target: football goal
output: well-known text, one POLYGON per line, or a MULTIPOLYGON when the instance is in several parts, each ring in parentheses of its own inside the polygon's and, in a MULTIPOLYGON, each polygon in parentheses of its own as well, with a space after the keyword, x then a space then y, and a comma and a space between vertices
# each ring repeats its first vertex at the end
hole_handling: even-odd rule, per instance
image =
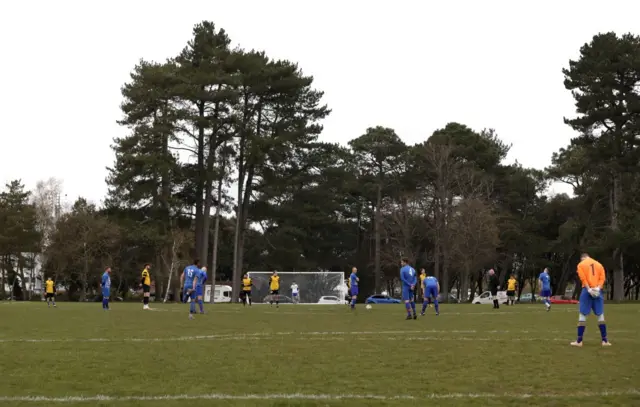
MULTIPOLYGON (((338 298, 336 300, 344 300, 347 293, 348 289, 344 281, 344 272, 336 272, 320 271, 318 272, 278 272, 280 279, 279 302, 283 304, 289 303, 293 303, 292 294, 292 287, 294 283, 298 286, 299 294, 299 303, 304 304, 317 304, 321 298, 329 296, 338 298)), ((269 286, 269 282, 272 272, 260 271, 252 271, 247 273, 253 281, 252 298, 254 303, 268 303, 271 299, 271 291, 269 286)))

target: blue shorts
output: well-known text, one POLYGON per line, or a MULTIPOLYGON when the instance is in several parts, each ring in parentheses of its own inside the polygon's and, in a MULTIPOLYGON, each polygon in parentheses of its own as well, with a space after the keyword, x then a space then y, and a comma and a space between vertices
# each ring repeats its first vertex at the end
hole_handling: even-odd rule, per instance
POLYGON ((584 315, 588 315, 592 312, 597 316, 603 315, 604 310, 604 299, 602 294, 597 298, 593 298, 589 293, 586 288, 583 288, 579 297, 579 312, 584 315))
POLYGON ((183 298, 183 302, 187 302, 187 298, 188 300, 190 298, 193 302, 196 298, 196 291, 192 289, 190 293, 187 293, 188 290, 185 290, 185 293, 183 298))
POLYGON ((110 296, 110 290, 104 290, 103 288, 102 292, 102 296, 105 298, 111 297, 110 296))
POLYGON ((436 286, 429 286, 425 288, 424 297, 425 298, 431 298, 429 297, 437 298, 438 295, 436 286))
POLYGON ((298 295, 298 293, 292 293, 293 298, 294 297, 297 297, 298 295))
POLYGON ((352 296, 356 296, 359 294, 359 290, 358 287, 352 287, 350 291, 350 295, 352 296))
POLYGON ((203 286, 199 285, 197 285, 196 288, 196 296, 203 296, 203 286))
POLYGON ((402 299, 405 301, 410 301, 414 299, 414 291, 410 288, 412 287, 403 285, 402 288, 402 299))
POLYGON ((551 297, 551 290, 549 289, 542 289, 540 295, 542 297, 551 297))

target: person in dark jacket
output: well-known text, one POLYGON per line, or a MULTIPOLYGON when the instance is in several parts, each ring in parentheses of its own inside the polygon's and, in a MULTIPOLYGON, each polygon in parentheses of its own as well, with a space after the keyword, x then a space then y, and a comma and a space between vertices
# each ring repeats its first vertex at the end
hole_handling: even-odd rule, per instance
POLYGON ((499 288, 499 279, 494 270, 490 268, 489 273, 489 289, 492 296, 493 302, 493 308, 495 309, 499 309, 499 302, 497 297, 497 293, 499 288))

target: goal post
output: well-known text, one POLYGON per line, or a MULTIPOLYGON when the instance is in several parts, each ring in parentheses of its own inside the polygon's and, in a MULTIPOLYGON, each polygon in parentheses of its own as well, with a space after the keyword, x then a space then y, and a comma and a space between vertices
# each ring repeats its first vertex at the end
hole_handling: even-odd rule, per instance
MULTIPOLYGON (((293 303, 291 286, 295 283, 298 287, 299 291, 299 304, 317 304, 321 297, 326 296, 334 296, 343 301, 348 290, 344 282, 344 272, 338 272, 323 271, 313 272, 309 271, 303 272, 277 272, 280 279, 279 303, 293 303)), ((251 271, 247 273, 252 280, 253 285, 252 292, 252 301, 255 303, 267 303, 271 299, 269 282, 272 272, 264 271, 251 271)))

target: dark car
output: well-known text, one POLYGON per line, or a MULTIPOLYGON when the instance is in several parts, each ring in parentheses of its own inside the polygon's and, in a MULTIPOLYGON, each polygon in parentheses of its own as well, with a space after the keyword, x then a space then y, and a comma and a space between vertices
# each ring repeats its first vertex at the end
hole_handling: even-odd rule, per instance
POLYGON ((401 300, 393 298, 387 295, 377 294, 379 295, 373 295, 367 298, 365 302, 367 304, 400 304, 401 300))

